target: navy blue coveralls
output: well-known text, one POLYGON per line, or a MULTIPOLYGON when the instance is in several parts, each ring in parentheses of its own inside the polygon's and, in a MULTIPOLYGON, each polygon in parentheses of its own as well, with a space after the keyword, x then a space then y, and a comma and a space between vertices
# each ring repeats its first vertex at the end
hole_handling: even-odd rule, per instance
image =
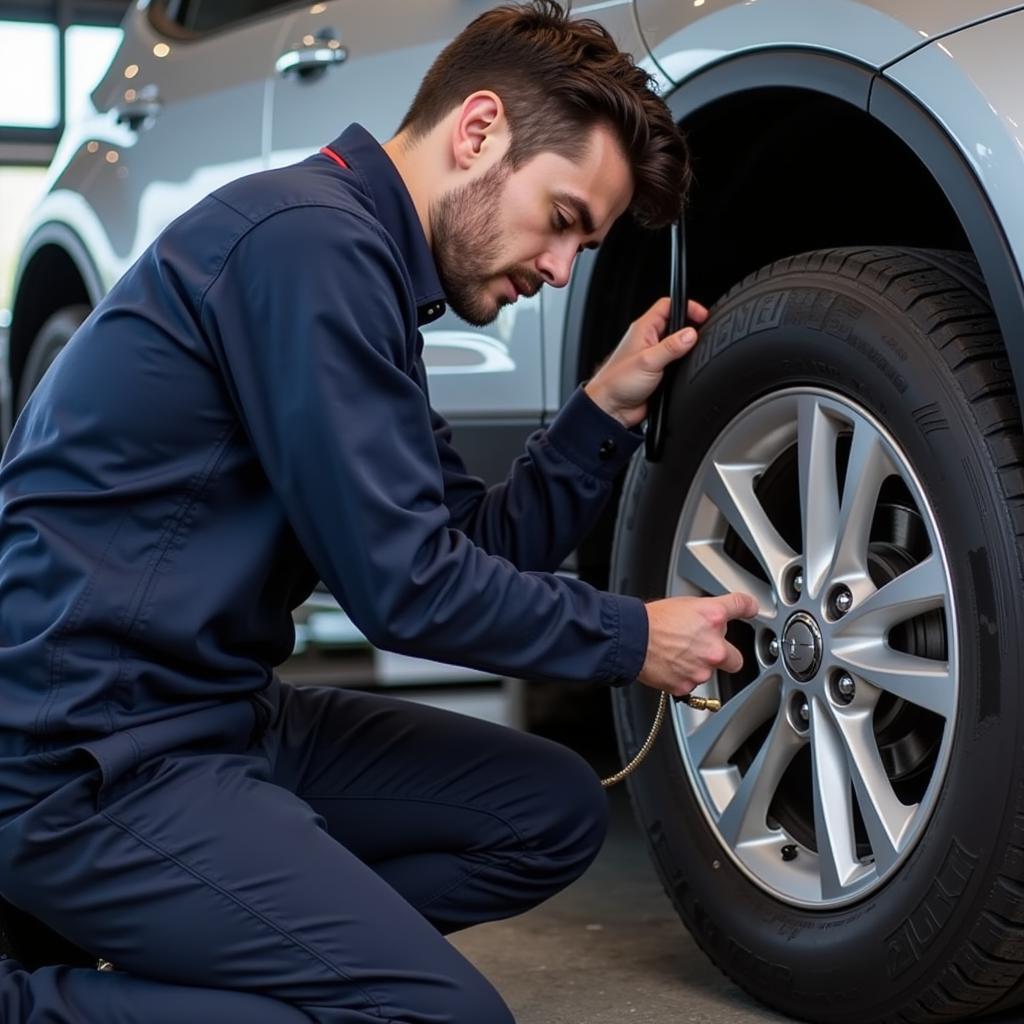
POLYGON ((567 885, 591 862, 604 836, 606 804, 593 772, 571 751, 540 738, 379 695, 285 685, 274 671, 295 645, 291 614, 321 578, 365 635, 380 647, 516 676, 623 684, 635 679, 645 656, 648 624, 642 602, 552 574, 593 524, 618 473, 641 441, 576 390, 548 427, 533 434, 505 482, 487 490, 450 445, 451 428, 430 408, 419 329, 444 311, 444 295, 411 197, 383 148, 354 124, 323 152, 290 167, 258 173, 219 188, 171 224, 118 282, 56 359, 16 423, 0 468, 0 895, 118 970, 108 973, 63 964, 28 972, 12 958, 0 961, 0 1020, 14 1022, 178 1023, 188 1021, 502 1024, 512 1018, 499 996, 443 936, 462 927, 522 912, 567 885))

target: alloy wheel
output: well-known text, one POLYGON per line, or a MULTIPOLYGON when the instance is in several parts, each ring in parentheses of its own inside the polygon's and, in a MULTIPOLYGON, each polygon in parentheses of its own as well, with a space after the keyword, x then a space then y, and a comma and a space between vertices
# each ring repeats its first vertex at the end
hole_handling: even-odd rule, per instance
POLYGON ((761 888, 792 905, 813 908, 841 906, 865 896, 888 879, 920 838, 939 796, 953 738, 958 700, 956 621, 950 572, 932 509, 909 460, 879 421, 851 398, 822 388, 800 387, 764 396, 732 420, 719 435, 701 464, 681 511, 670 562, 669 595, 747 592, 757 598, 759 613, 750 623, 732 623, 728 636, 744 653, 745 668, 733 676, 720 671, 701 692, 723 699, 723 710, 712 717, 678 702, 671 713, 678 750, 704 814, 727 855, 761 888))

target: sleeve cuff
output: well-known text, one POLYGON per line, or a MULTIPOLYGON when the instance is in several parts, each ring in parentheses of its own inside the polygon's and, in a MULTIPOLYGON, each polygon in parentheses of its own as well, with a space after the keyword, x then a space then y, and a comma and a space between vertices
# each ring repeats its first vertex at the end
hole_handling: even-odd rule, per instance
POLYGON ((605 596, 616 603, 617 607, 619 627, 619 640, 617 648, 617 665, 609 682, 611 686, 625 686, 634 682, 638 676, 646 659, 648 643, 648 619, 644 602, 637 597, 609 593, 605 596))
POLYGON ((613 479, 623 470, 643 440, 640 430, 626 427, 599 407, 587 394, 580 384, 547 427, 546 436, 554 448, 588 474, 605 479, 613 479))

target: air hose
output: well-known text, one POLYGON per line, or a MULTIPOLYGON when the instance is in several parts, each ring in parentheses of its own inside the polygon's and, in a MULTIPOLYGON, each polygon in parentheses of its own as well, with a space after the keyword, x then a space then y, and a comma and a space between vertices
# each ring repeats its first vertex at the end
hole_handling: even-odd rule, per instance
MULTIPOLYGON (((608 788, 618 783, 632 773, 647 756, 658 735, 666 713, 668 694, 662 690, 660 696, 653 723, 646 739, 634 757, 616 773, 601 780, 602 787, 608 788)), ((716 699, 690 695, 679 699, 694 709, 715 712, 721 709, 721 702, 716 699)))

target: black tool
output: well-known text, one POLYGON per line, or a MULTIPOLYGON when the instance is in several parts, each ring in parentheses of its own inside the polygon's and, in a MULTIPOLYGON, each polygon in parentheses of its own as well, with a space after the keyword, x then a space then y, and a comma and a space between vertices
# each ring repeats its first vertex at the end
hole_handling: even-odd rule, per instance
MULTIPOLYGON (((662 380, 649 399, 647 423, 645 434, 645 456, 649 462, 659 461, 663 452, 667 427, 666 421, 672 388, 682 360, 676 360, 666 367, 662 380)), ((685 324, 687 307, 685 233, 684 217, 681 213, 673 225, 671 235, 671 264, 670 309, 667 334, 679 331, 685 324)))

